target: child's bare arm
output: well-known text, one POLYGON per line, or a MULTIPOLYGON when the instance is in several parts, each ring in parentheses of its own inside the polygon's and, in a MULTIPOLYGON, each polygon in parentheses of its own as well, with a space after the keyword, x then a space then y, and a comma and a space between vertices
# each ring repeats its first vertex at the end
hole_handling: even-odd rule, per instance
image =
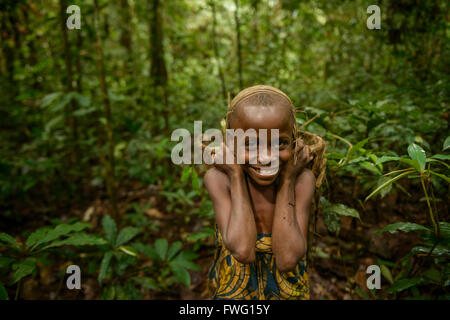
POLYGON ((300 259, 305 255, 307 248, 307 233, 309 212, 315 189, 315 178, 313 173, 308 169, 303 169, 306 164, 311 159, 309 155, 309 148, 306 146, 302 153, 302 157, 296 165, 291 164, 281 177, 281 181, 277 195, 275 209, 272 231, 272 247, 276 260, 277 268, 284 272, 293 270, 300 259), (297 176, 297 171, 302 172, 297 176))
POLYGON ((225 173, 215 168, 208 170, 205 176, 205 185, 211 197, 218 227, 225 245, 235 259, 242 263, 252 263, 255 259, 255 254, 254 250, 257 234, 255 221, 244 178, 244 174, 240 168, 237 167, 225 173))
POLYGON ((307 233, 309 213, 311 202, 314 195, 315 183, 315 178, 313 174, 309 169, 305 169, 297 178, 295 182, 290 179, 282 180, 276 201, 272 235, 272 244, 278 270, 285 272, 293 270, 300 259, 305 255, 307 248, 307 233))

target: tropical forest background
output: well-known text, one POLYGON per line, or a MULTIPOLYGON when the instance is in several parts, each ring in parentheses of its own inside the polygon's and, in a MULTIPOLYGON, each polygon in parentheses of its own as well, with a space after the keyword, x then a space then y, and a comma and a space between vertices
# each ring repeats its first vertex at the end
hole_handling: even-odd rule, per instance
POLYGON ((0 11, 0 299, 207 299, 207 274, 214 255, 214 218, 211 203, 203 185, 204 165, 180 166, 171 163, 171 132, 179 127, 192 130, 194 120, 203 120, 203 128, 219 128, 227 109, 227 101, 243 88, 257 84, 270 84, 287 92, 298 109, 297 120, 302 129, 321 135, 327 142, 327 178, 317 193, 311 221, 308 260, 312 299, 450 299, 449 150, 449 5, 448 1, 402 0, 165 0, 1 0, 0 11), (78 265, 82 271, 80 291, 66 288, 67 266, 78 265), (381 271, 381 289, 366 289, 367 266, 378 265, 381 271), (381 8, 381 29, 369 30, 366 25, 370 4, 381 8), (81 29, 67 29, 68 5, 80 6, 81 29))

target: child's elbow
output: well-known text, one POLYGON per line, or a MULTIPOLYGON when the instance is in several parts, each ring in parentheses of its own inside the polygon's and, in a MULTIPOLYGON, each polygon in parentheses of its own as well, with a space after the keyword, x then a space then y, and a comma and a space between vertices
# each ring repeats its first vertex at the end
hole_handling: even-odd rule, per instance
POLYGON ((295 259, 280 259, 276 260, 276 265, 277 269, 281 272, 289 272, 294 271, 297 265, 298 261, 295 259))
POLYGON ((232 256, 239 262, 245 264, 253 263, 254 262, 256 257, 255 254, 254 250, 250 249, 243 249, 239 250, 235 250, 231 252, 232 256))
POLYGON ((304 256, 306 252, 307 251, 301 251, 296 255, 290 254, 292 255, 286 255, 279 257, 276 258, 276 265, 277 269, 281 272, 289 272, 294 271, 298 263, 304 256))

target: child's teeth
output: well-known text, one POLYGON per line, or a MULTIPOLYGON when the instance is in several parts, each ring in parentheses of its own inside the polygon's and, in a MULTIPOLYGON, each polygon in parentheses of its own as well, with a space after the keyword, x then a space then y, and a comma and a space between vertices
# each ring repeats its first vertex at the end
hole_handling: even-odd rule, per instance
POLYGON ((278 169, 279 168, 260 168, 260 173, 263 175, 272 175, 277 173, 278 169))

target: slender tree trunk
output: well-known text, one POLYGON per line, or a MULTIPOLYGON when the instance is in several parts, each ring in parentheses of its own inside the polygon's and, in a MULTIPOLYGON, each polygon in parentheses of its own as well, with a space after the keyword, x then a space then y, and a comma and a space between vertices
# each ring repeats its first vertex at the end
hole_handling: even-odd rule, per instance
MULTIPOLYGON (((70 44, 68 37, 68 30, 66 24, 66 20, 67 16, 66 11, 68 5, 66 0, 59 0, 60 8, 60 21, 63 47, 65 66, 66 71, 63 80, 63 84, 66 88, 66 92, 70 92, 74 91, 74 84, 72 75, 73 69, 70 44)), ((76 118, 73 116, 73 112, 77 109, 77 105, 75 101, 72 100, 67 106, 65 110, 65 115, 66 123, 69 127, 71 132, 72 145, 71 158, 71 166, 78 164, 78 146, 77 148, 78 140, 78 131, 76 118)))
POLYGON ((238 72, 239 88, 241 91, 243 87, 242 72, 242 61, 241 40, 240 24, 239 11, 239 0, 235 0, 236 9, 234 13, 235 23, 236 32, 237 44, 237 52, 238 72))
POLYGON ((253 36, 254 48, 256 55, 259 51, 260 47, 260 38, 258 14, 260 0, 254 0, 252 1, 252 5, 254 12, 254 17, 252 22, 253 26, 253 36))
POLYGON ((112 212, 117 222, 120 217, 117 206, 117 195, 115 181, 115 172, 114 149, 113 124, 112 123, 111 108, 105 76, 104 61, 103 56, 102 43, 99 32, 99 15, 98 0, 94 0, 94 27, 96 39, 97 63, 101 94, 103 99, 104 114, 106 119, 106 134, 108 146, 108 154, 107 159, 105 162, 106 167, 105 174, 105 178, 107 190, 111 202, 112 212))
POLYGON ((212 29, 212 36, 214 53, 218 66, 219 78, 220 78, 222 94, 224 100, 226 101, 227 97, 227 92, 224 74, 223 72, 220 58, 217 44, 216 29, 217 20, 216 17, 216 9, 214 0, 210 2, 210 3, 212 11, 213 24, 212 29))
POLYGON ((150 40, 150 55, 151 61, 150 74, 154 91, 155 98, 158 100, 162 100, 162 104, 166 107, 161 111, 165 122, 165 130, 169 131, 169 121, 168 98, 167 87, 168 77, 164 55, 163 38, 164 40, 163 29, 163 22, 161 18, 161 4, 159 0, 150 0, 150 13, 151 17, 149 22, 150 40))

